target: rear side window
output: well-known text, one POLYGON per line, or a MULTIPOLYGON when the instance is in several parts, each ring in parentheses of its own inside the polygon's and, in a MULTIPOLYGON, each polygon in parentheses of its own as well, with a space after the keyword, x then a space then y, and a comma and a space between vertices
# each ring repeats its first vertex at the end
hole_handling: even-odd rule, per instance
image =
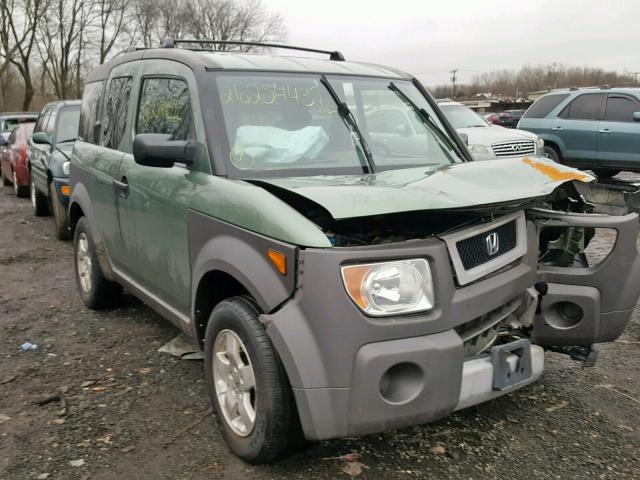
POLYGON ((165 78, 146 78, 143 83, 137 119, 136 133, 154 133, 171 135, 173 140, 186 140, 193 137, 191 103, 187 84, 184 80, 165 78))
POLYGON ((640 104, 629 97, 621 95, 609 95, 608 97, 606 111, 605 120, 617 122, 633 122, 633 113, 640 111, 640 104))
POLYGON ((100 133, 100 109, 104 85, 104 81, 86 84, 84 89, 80 115, 80 122, 78 135, 79 139, 89 143, 98 144, 100 133))
POLYGON ((574 99, 561 113, 560 116, 564 118, 580 120, 599 120, 603 118, 605 94, 583 94, 574 99))
POLYGON ((526 118, 545 118, 549 113, 569 96, 569 94, 554 94, 552 95, 547 95, 542 97, 531 106, 526 112, 523 117, 526 118))
POLYGON ((133 83, 132 77, 119 77, 112 78, 107 89, 106 98, 102 115, 101 123, 102 137, 102 145, 111 149, 119 149, 123 137, 125 132, 129 100, 133 83))

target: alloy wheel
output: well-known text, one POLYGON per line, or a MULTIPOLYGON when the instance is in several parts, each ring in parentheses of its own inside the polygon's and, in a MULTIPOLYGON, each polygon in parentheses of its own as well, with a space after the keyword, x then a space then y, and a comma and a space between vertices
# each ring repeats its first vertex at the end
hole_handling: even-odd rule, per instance
POLYGON ((88 239, 86 233, 82 232, 78 236, 76 260, 79 282, 82 289, 85 293, 91 292, 92 282, 91 276, 92 272, 92 260, 90 252, 88 239))
POLYGON ((219 332, 214 343, 213 366, 213 377, 217 399, 225 421, 234 433, 242 437, 250 435, 255 425, 256 419, 256 385, 254 371, 246 348, 242 341, 237 334, 228 328, 219 332))
POLYGON ((30 184, 30 192, 31 202, 34 209, 36 208, 36 193, 34 181, 35 180, 31 179, 30 184))
POLYGON ((12 172, 12 175, 13 187, 15 195, 18 196, 19 188, 16 173, 14 169, 12 172))

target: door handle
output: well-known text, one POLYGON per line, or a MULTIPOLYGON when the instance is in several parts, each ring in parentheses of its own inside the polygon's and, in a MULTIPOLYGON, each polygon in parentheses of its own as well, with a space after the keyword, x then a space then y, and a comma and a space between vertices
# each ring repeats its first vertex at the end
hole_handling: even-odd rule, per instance
POLYGON ((551 128, 553 129, 551 130, 556 131, 561 131, 564 129, 560 126, 556 126, 551 128))
POLYGON ((129 194, 129 187, 128 180, 126 176, 122 176, 120 180, 113 179, 112 183, 114 191, 114 193, 122 198, 127 198, 129 194))
POLYGON ((611 133, 611 130, 607 128, 603 129, 601 129, 600 128, 599 133, 603 134, 607 134, 611 133))

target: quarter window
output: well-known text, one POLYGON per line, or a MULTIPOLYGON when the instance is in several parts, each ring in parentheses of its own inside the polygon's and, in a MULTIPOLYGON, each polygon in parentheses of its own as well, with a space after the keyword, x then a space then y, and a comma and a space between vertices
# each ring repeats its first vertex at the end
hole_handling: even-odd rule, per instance
POLYGON ((193 128, 191 104, 187 82, 179 79, 161 78, 146 78, 143 84, 138 113, 136 133, 151 133, 171 135, 172 140, 186 140, 193 137, 193 128))
POLYGON ((529 108, 523 116, 523 118, 544 118, 555 108, 569 96, 569 94, 556 94, 552 95, 547 95, 542 97, 529 108))
POLYGON ((102 114, 101 126, 102 130, 102 145, 111 149, 119 149, 125 132, 129 100, 134 80, 130 77, 118 77, 111 79, 107 91, 106 100, 102 114))
POLYGON ((629 97, 623 96, 616 96, 610 95, 607 100, 607 104, 605 120, 617 122, 633 122, 633 113, 640 111, 640 104, 629 97))
POLYGON ((591 120, 600 120, 603 116, 605 94, 583 94, 574 99, 563 111, 560 116, 570 119, 591 120))
POLYGON ((100 133, 100 109, 104 82, 94 82, 86 85, 83 94, 80 116, 79 139, 89 143, 98 144, 100 133))

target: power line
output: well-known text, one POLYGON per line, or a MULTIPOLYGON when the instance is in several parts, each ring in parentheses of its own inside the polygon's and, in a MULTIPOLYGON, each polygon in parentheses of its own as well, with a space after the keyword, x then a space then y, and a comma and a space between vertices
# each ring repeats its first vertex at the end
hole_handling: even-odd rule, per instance
POLYGON ((452 86, 452 97, 455 101, 456 93, 456 75, 459 70, 459 69, 454 68, 453 70, 449 72, 452 76, 451 78, 452 86))

